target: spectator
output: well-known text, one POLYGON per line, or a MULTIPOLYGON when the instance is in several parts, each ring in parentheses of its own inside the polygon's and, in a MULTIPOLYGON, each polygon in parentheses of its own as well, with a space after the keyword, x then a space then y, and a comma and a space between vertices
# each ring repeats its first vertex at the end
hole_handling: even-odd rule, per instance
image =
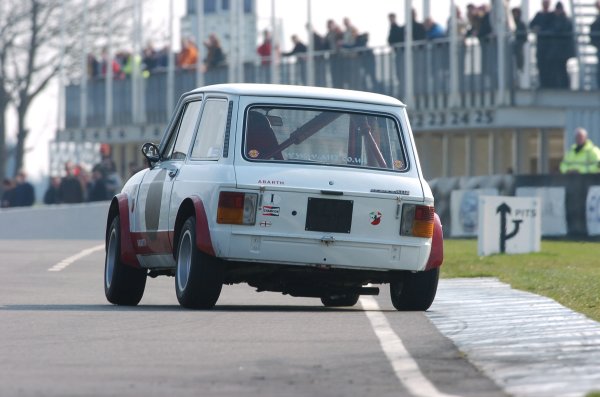
POLYGON ((257 49, 258 54, 261 58, 261 63, 263 66, 270 65, 272 54, 272 44, 271 35, 269 31, 265 29, 263 32, 263 41, 257 49))
MULTIPOLYGON (((600 14, 591 25, 590 28, 590 40, 592 45, 596 48, 597 54, 596 74, 597 82, 597 88, 600 89, 600 14)), ((596 8, 600 13, 600 1, 596 1, 596 8)))
POLYGON ((412 8, 412 35, 413 41, 419 41, 426 40, 426 36, 427 37, 425 28, 424 24, 420 23, 416 20, 416 10, 412 8))
POLYGON ((551 37, 554 23, 555 14, 550 11, 550 0, 542 0, 542 10, 535 15, 529 26, 536 34, 536 60, 539 76, 539 84, 541 88, 548 88, 553 86, 553 80, 551 63, 550 58, 550 53, 552 45, 552 41, 551 37))
POLYGON ((103 173, 103 169, 99 164, 93 167, 91 181, 89 182, 88 189, 88 196, 87 201, 91 202, 108 200, 112 197, 108 193, 106 185, 106 181, 105 176, 103 173))
POLYGON ((491 19, 491 14, 488 5, 483 5, 477 8, 480 19, 479 29, 477 33, 477 37, 481 48, 481 69, 483 80, 483 84, 490 88, 492 76, 496 73, 494 67, 496 63, 496 47, 494 41, 491 19))
POLYGON ((342 69, 344 65, 343 61, 340 57, 339 51, 343 40, 343 30, 331 19, 327 21, 327 33, 325 37, 327 47, 330 52, 330 72, 331 74, 333 87, 338 88, 343 88, 343 76, 342 69))
POLYGON ((147 78, 149 77, 150 73, 147 69, 146 71, 142 60, 142 56, 128 52, 122 52, 123 56, 121 62, 121 66, 123 74, 127 77, 131 77, 134 72, 134 66, 138 70, 142 77, 147 78))
POLYGON ((388 36, 388 44, 396 49, 398 45, 403 44, 404 40, 404 28, 399 26, 397 22, 395 13, 388 14, 388 19, 390 24, 390 28, 388 36))
POLYGON ((291 39, 294 44, 294 46, 292 50, 288 52, 282 53, 282 56, 296 56, 296 63, 299 69, 298 71, 299 81, 302 83, 306 82, 306 56, 307 48, 305 44, 301 42, 298 36, 294 34, 291 37, 291 39))
POLYGON ((399 81, 403 81, 404 59, 404 50, 403 46, 405 37, 404 27, 398 26, 395 13, 388 14, 388 19, 390 24, 390 28, 388 36, 388 44, 393 47, 395 55, 395 68, 397 77, 399 81))
POLYGON ((14 185, 14 181, 6 177, 3 181, 3 193, 0 202, 0 208, 8 208, 13 206, 14 185))
POLYGON ((61 202, 60 195, 59 197, 60 187, 61 181, 59 177, 51 177, 49 185, 44 195, 43 200, 44 204, 57 204, 61 202))
POLYGON ((515 59, 515 63, 519 71, 523 71, 524 61, 524 46, 527 41, 527 28, 521 17, 521 9, 517 7, 511 9, 511 11, 515 26, 515 36, 513 44, 513 54, 515 59))
POLYGON ((191 38, 185 38, 181 40, 181 50, 177 56, 177 66, 184 69, 192 69, 196 67, 197 62, 199 54, 198 50, 195 44, 191 38))
POLYGON ((157 51, 155 50, 151 41, 148 41, 142 52, 142 58, 143 70, 149 73, 149 74, 154 73, 158 66, 157 63, 157 51))
POLYGON ((108 144, 101 144, 100 147, 101 161, 93 168, 100 167, 102 175, 104 176, 107 194, 110 198, 111 197, 118 193, 118 192, 121 187, 122 182, 121 178, 118 173, 116 165, 112 157, 112 147, 108 144))
POLYGON ((337 52, 341 46, 343 39, 343 32, 341 28, 336 24, 334 20, 331 19, 327 21, 327 32, 325 38, 327 49, 332 52, 337 52))
POLYGON ((114 57, 110 60, 108 49, 107 47, 103 47, 102 50, 101 72, 103 77, 106 77, 107 73, 107 66, 110 62, 112 65, 113 78, 120 79, 118 78, 123 78, 121 70, 121 66, 114 57))
POLYGON ((340 45, 343 50, 341 53, 343 60, 342 68, 338 69, 341 74, 342 88, 351 87, 354 82, 359 82, 359 77, 358 73, 359 69, 359 64, 357 58, 357 52, 353 50, 357 46, 358 30, 351 22, 347 17, 343 19, 343 24, 345 28, 342 34, 342 39, 340 45))
POLYGON ((357 36, 355 45, 358 50, 357 53, 359 64, 361 72, 358 80, 360 83, 359 89, 377 92, 382 92, 382 87, 381 82, 377 79, 376 72, 376 62, 375 55, 372 49, 368 47, 369 33, 362 33, 357 36), (370 88, 368 85, 368 81, 370 81, 370 88))
POLYGON ((481 19, 478 9, 474 4, 471 3, 467 5, 467 20, 469 26, 466 33, 466 37, 477 37, 478 32, 480 27, 481 19))
POLYGON ((427 40, 433 40, 440 39, 445 37, 445 33, 441 25, 437 23, 430 17, 425 19, 424 24, 426 35, 427 40))
MULTIPOLYGON (((455 6, 456 22, 457 32, 457 36, 459 40, 467 36, 467 34, 469 27, 469 23, 463 18, 459 7, 455 6)), ((451 18, 448 18, 447 23, 447 27, 446 31, 449 35, 451 31, 451 18)))
POLYGON ((548 58, 551 70, 552 81, 552 87, 566 89, 570 87, 569 77, 567 71, 567 60, 575 56, 575 52, 573 36, 573 27, 571 21, 566 15, 562 2, 556 2, 552 27, 553 34, 551 38, 551 46, 549 51, 548 58))
POLYGON ((87 66, 88 78, 92 79, 96 79, 100 77, 101 71, 101 65, 96 56, 90 53, 87 57, 87 66))
POLYGON ((270 32, 266 28, 263 32, 263 40, 259 47, 257 47, 257 53, 261 59, 261 66, 259 71, 260 75, 260 82, 271 82, 271 72, 270 67, 273 55, 272 41, 270 32))
POLYGON ((15 179, 16 183, 13 192, 13 198, 12 207, 21 207, 32 206, 35 201, 35 194, 34 190, 33 185, 27 181, 27 177, 25 171, 19 171, 15 179))
POLYGON ((345 28, 342 39, 342 47, 347 48, 353 48, 356 44, 356 39, 358 35, 358 31, 356 27, 352 24, 349 18, 345 17, 343 21, 345 28))
MULTIPOLYGON (((312 30, 313 48, 315 52, 314 57, 315 79, 315 84, 318 86, 326 86, 326 77, 325 79, 326 71, 325 57, 324 53, 328 48, 325 38, 314 30, 312 30)), ((309 30, 310 32, 310 27, 306 26, 309 30)))
POLYGON ((588 132, 583 128, 577 128, 575 131, 575 142, 566 153, 560 165, 560 172, 564 174, 567 173, 576 173, 580 174, 593 173, 598 173, 600 170, 599 164, 600 160, 600 149, 594 145, 592 141, 588 139, 588 132))
POLYGON ((225 62, 225 56, 222 50, 220 42, 216 35, 213 33, 209 35, 208 40, 204 42, 204 46, 206 47, 207 51, 207 55, 204 60, 205 70, 208 71, 214 70, 225 62))
POLYGON ((84 201, 84 194, 82 186, 76 174, 76 169, 72 162, 67 162, 65 165, 66 176, 62 178, 59 188, 59 192, 58 196, 60 197, 62 203, 80 203, 84 201))
POLYGON ((160 70, 164 70, 168 67, 169 61, 169 57, 171 54, 171 49, 169 45, 166 45, 156 53, 156 69, 160 70))
POLYGON ((304 54, 307 52, 307 48, 305 44, 301 42, 298 36, 294 34, 294 35, 291 36, 291 39, 294 44, 292 51, 281 54, 284 56, 290 56, 295 55, 304 54))

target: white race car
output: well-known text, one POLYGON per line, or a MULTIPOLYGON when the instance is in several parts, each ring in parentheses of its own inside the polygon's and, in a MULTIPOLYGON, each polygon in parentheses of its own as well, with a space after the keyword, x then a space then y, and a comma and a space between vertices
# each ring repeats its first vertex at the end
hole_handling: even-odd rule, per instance
POLYGON ((136 306, 142 298, 147 276, 175 276, 175 289, 179 303, 186 308, 210 308, 215 305, 224 284, 247 283, 260 291, 276 291, 294 296, 319 297, 325 306, 353 306, 361 295, 380 293, 372 284, 389 283, 393 306, 399 310, 428 310, 435 296, 443 253, 442 225, 434 211, 432 193, 422 174, 405 107, 398 99, 376 94, 346 90, 278 85, 228 84, 201 87, 182 96, 160 144, 147 143, 141 148, 150 166, 132 177, 110 204, 106 228, 105 295, 111 303, 136 306))

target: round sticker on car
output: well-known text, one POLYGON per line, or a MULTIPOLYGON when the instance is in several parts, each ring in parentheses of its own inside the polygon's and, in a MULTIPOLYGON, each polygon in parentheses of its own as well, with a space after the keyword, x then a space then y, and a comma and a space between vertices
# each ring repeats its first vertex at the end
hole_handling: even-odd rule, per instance
POLYGON ((379 225, 381 221, 382 213, 378 211, 374 211, 369 214, 369 216, 371 225, 379 225))
POLYGON ((255 149, 253 149, 248 152, 248 156, 251 158, 258 158, 259 154, 259 151, 255 149))

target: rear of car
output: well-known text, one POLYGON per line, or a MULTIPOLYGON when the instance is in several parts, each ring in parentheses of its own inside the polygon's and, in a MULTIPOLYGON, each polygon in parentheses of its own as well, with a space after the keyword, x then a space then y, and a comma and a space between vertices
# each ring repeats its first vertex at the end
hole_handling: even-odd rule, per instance
MULTIPOLYGON (((430 194, 426 198, 404 110, 401 106, 293 98, 280 98, 275 104, 273 98, 245 97, 240 102, 240 110, 243 114, 243 135, 237 145, 235 167, 238 193, 245 196, 240 200, 254 219, 248 218, 239 225, 231 225, 229 249, 223 258, 230 260, 297 265, 315 265, 354 269, 423 271, 430 253, 433 230, 433 200, 430 194)), ((221 192, 219 209, 224 214, 228 205, 236 205, 229 192, 221 192)), ((225 215, 217 221, 225 225, 228 221, 225 215)))
POLYGON ((355 304, 360 294, 376 294, 380 291, 369 283, 390 283, 393 305, 400 310, 426 310, 434 300, 442 257, 441 226, 434 211, 432 194, 422 175, 404 105, 395 99, 378 95, 347 91, 310 89, 306 94, 294 90, 293 95, 240 95, 234 161, 236 189, 224 188, 219 192, 215 234, 227 238, 219 254, 226 270, 225 283, 245 282, 260 290, 277 291, 295 296, 318 296, 326 306, 349 306, 355 304))

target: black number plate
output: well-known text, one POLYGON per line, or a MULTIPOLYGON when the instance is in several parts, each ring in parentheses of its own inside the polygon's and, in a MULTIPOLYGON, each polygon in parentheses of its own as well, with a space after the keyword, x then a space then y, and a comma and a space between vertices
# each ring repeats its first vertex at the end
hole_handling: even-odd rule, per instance
POLYGON ((314 198, 308 198, 306 223, 305 230, 310 231, 330 232, 341 233, 350 233, 352 220, 353 200, 341 200, 314 198))

